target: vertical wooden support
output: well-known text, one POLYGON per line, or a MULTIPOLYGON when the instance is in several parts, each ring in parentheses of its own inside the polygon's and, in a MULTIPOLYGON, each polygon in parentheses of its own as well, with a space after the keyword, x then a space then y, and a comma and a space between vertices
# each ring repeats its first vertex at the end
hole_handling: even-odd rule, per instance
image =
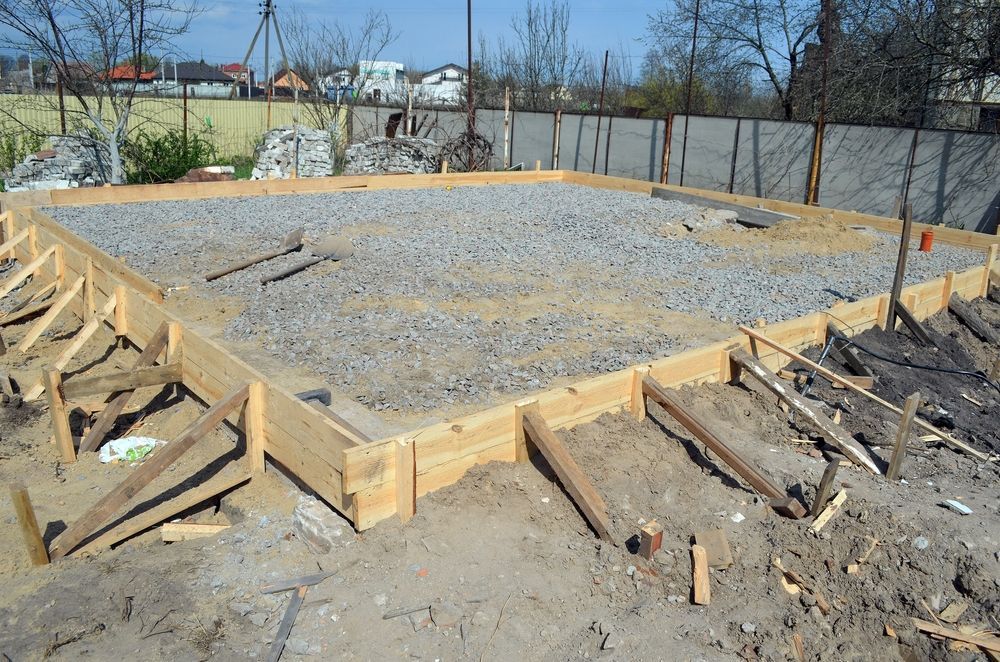
MULTIPOLYGON (((4 243, 9 242, 15 235, 13 212, 6 212, 3 222, 4 231, 4 235, 3 239, 4 243)), ((5 258, 11 260, 15 259, 15 247, 12 246, 5 258)), ((0 256, 1 260, 5 256, 0 256)))
POLYGON ((43 371, 43 381, 51 416, 56 443, 61 453, 63 462, 75 462, 77 458, 73 442, 66 405, 62 392, 62 375, 59 369, 50 366, 43 371))
POLYGON ((560 142, 562 113, 562 109, 557 109, 555 112, 552 161, 552 170, 559 170, 560 142))
POLYGON ((530 461, 531 452, 523 426, 523 421, 524 415, 528 412, 538 412, 538 400, 525 400, 514 405, 514 429, 515 461, 523 463, 530 461))
POLYGON ((536 172, 541 171, 541 164, 542 164, 541 160, 536 160, 535 165, 535 170, 536 172))
POLYGON ((707 558, 707 553, 704 547, 696 544, 691 547, 693 578, 693 603, 700 605, 706 605, 710 604, 710 581, 707 558))
POLYGON ((839 465, 839 460, 833 460, 827 466, 823 474, 810 510, 810 515, 814 517, 818 516, 828 501, 839 465))
POLYGON ((444 160, 441 165, 441 173, 443 174, 447 174, 448 172, 448 161, 444 160))
POLYGON ((89 321, 94 315, 96 311, 95 296, 94 273, 94 268, 92 258, 88 257, 86 261, 84 289, 84 322, 89 321))
POLYGON ((168 336, 165 361, 167 363, 181 363, 183 360, 183 326, 178 322, 170 322, 168 325, 168 336))
POLYGON ((896 328, 896 313, 894 303, 899 299, 903 286, 912 225, 912 206, 909 202, 904 207, 904 216, 901 231, 899 249, 893 282, 890 294, 892 305, 889 310, 888 321, 888 326, 891 330, 896 328))
POLYGON ((944 284, 942 291, 942 299, 940 309, 941 310, 947 309, 949 300, 954 292, 954 280, 957 273, 953 271, 949 271, 945 273, 944 284))
MULTIPOLYGON (((1000 249, 1000 244, 992 244, 988 249, 979 296, 985 297, 989 294, 990 275, 992 268, 998 257, 998 249, 1000 249)), ((945 302, 945 307, 947 306, 947 302, 945 302)))
MULTIPOLYGON (((910 311, 914 318, 917 318, 916 308, 918 304, 918 297, 917 293, 912 291, 902 296, 902 302, 906 308, 910 311)), ((897 320, 897 328, 901 323, 901 321, 897 320)))
POLYGON ((28 250, 32 260, 38 257, 37 236, 37 227, 33 224, 28 224, 28 236, 27 240, 28 244, 28 250))
POLYGON ((244 421, 249 470, 253 476, 262 475, 265 471, 265 462, 264 451, 266 443, 266 438, 264 422, 264 414, 266 407, 266 386, 264 382, 259 381, 251 384, 245 411, 244 421))
POLYGON ((66 250, 62 244, 56 244, 56 252, 52 254, 52 263, 56 273, 56 286, 61 288, 66 281, 66 250))
POLYGON ((890 295, 881 295, 878 300, 878 305, 876 319, 876 324, 880 329, 885 330, 888 328, 888 322, 889 312, 892 307, 890 303, 890 295))
POLYGON ((918 392, 908 397, 904 405, 902 415, 890 464, 885 477, 889 480, 898 480, 903 462, 905 458, 907 445, 916 410, 920 403, 920 393, 918 392))
POLYGON ((402 523, 406 523, 412 518, 416 511, 416 474, 415 443, 413 439, 398 439, 395 448, 395 480, 397 512, 402 523))
POLYGON ((15 510, 19 526, 33 566, 49 564, 49 556, 40 531, 35 514, 30 502, 28 491, 23 485, 14 484, 10 486, 11 499, 15 510))
POLYGON ((650 369, 647 365, 642 367, 638 367, 633 370, 631 388, 630 411, 634 418, 640 421, 645 420, 647 412, 646 397, 643 388, 643 381, 650 373, 650 369))
POLYGON ((640 533, 640 542, 638 554, 648 560, 652 560, 653 556, 662 547, 663 527, 655 519, 641 528, 640 533))
POLYGON ((737 343, 720 351, 720 360, 719 383, 726 384, 740 384, 742 375, 742 369, 740 365, 732 359, 731 354, 733 350, 740 347, 737 343))
POLYGON ((114 319, 115 335, 118 337, 126 337, 128 332, 127 321, 127 301, 126 288, 123 286, 115 286, 115 300, 114 319))

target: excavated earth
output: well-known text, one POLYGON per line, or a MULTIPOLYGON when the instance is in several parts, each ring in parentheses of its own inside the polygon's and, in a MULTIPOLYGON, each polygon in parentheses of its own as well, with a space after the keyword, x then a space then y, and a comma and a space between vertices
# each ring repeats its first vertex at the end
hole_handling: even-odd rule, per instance
MULTIPOLYGON (((0 658, 14 660, 68 659, 240 660, 265 658, 291 595, 261 593, 262 585, 327 569, 338 573, 308 591, 281 660, 479 659, 840 660, 984 660, 986 655, 916 631, 910 618, 929 620, 960 612, 947 627, 973 632, 1000 631, 1000 469, 997 462, 984 462, 913 435, 901 482, 891 483, 851 466, 839 467, 833 491, 847 490, 846 506, 816 535, 807 520, 782 519, 714 454, 654 404, 643 422, 621 413, 558 434, 608 506, 615 545, 598 540, 544 461, 477 466, 458 483, 420 499, 416 516, 405 526, 394 519, 339 541, 329 553, 316 554, 298 537, 291 513, 301 493, 276 470, 187 515, 194 522, 232 524, 217 536, 166 545, 155 528, 109 551, 30 568, 9 500, 0 501, 6 534, 0 541, 0 658), (716 529, 726 531, 734 565, 710 572, 711 604, 692 605, 690 549, 694 533, 716 529), (664 526, 663 549, 649 561, 635 554, 635 535, 653 518, 664 526), (788 593, 772 563, 775 558, 804 578, 813 592, 788 593), (963 516, 941 505, 947 498, 962 502, 973 512, 963 516)), ((840 459, 811 428, 792 425, 771 394, 749 381, 741 385, 709 385, 676 392, 685 405, 743 457, 809 508, 827 462, 840 459)), ((27 483, 47 541, 130 472, 126 465, 101 465, 91 453, 71 465, 60 463, 45 410, 26 404, 0 407, 0 481, 27 483)), ((897 403, 916 389, 941 426, 951 417, 955 436, 985 451, 1000 446, 1000 395, 979 379, 902 367, 863 354, 877 378, 875 392, 897 403)), ((941 350, 917 347, 906 332, 868 331, 856 340, 867 349, 901 362, 988 372, 1000 355, 944 312, 927 322, 941 350)), ((818 380, 811 396, 830 413, 840 408, 843 424, 885 467, 898 419, 818 380)), ((168 439, 197 415, 199 407, 182 395, 151 389, 136 400, 145 409, 124 416, 115 434, 133 431, 168 439)), ((234 453, 232 439, 218 431, 138 498, 152 504, 161 492, 202 476, 234 453)), ((74 326, 67 323, 42 338, 29 354, 0 356, 0 369, 32 375, 58 352, 74 326)), ((114 339, 89 344, 70 369, 87 375, 130 363, 135 352, 104 350, 114 339)), ((976 300, 978 312, 1000 331, 1000 305, 976 300)), ((5 327, 6 337, 16 339, 26 326, 5 327)))
MULTIPOLYGON (((588 375, 612 371, 732 335, 734 323, 785 319, 888 290, 899 242, 886 234, 815 221, 795 221, 756 231, 722 222, 716 212, 638 194, 554 183, 550 184, 373 191, 49 208, 44 211, 101 248, 170 288, 170 304, 250 354, 259 352, 285 365, 307 369, 367 409, 411 427, 429 417, 455 416, 588 375), (346 261, 322 263, 262 288, 260 278, 308 257, 308 248, 206 284, 200 275, 278 245, 285 233, 302 226, 312 242, 334 233, 352 239, 357 252, 346 261)), ((920 282, 982 263, 982 254, 939 244, 930 254, 911 251, 906 282, 920 282)))

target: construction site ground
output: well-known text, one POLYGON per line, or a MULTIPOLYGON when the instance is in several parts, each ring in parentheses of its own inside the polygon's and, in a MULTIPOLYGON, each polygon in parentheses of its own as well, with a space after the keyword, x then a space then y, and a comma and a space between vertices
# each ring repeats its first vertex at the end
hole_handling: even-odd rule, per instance
MULTIPOLYGON (((996 495, 999 467, 913 437, 900 483, 841 466, 833 491, 847 490, 846 506, 816 535, 807 523, 779 517, 712 453, 653 403, 645 422, 614 414, 558 434, 608 505, 616 545, 598 541, 544 461, 477 466, 458 483, 422 498, 415 517, 405 526, 392 519, 348 539, 327 554, 314 554, 295 534, 290 513, 301 492, 276 470, 224 496, 218 505, 189 513, 190 521, 232 524, 218 536, 165 545, 156 527, 110 551, 30 568, 9 501, 0 501, 8 535, 0 537, 0 654, 11 660, 60 659, 235 660, 264 658, 291 594, 261 595, 261 585, 326 569, 339 572, 309 590, 281 659, 663 659, 795 659, 795 635, 800 636, 805 659, 985 660, 984 656, 915 631, 910 618, 933 620, 953 602, 969 604, 952 627, 978 632, 1000 630, 1000 512, 996 495), (735 559, 731 568, 711 572, 711 605, 691 604, 691 536, 709 529, 725 530, 735 559), (649 562, 634 552, 634 535, 653 518, 664 526, 663 550, 649 562), (804 577, 832 609, 825 615, 811 592, 788 593, 772 563, 774 558, 804 577), (959 500, 973 511, 965 517, 940 505, 947 499, 959 500), (402 607, 412 613, 384 619, 402 607)), ((835 455, 810 428, 792 425, 773 397, 747 378, 742 385, 706 385, 677 392, 685 404, 752 464, 810 507, 823 470, 835 455)), ((61 464, 45 409, 28 404, 0 408, 0 481, 26 483, 47 541, 129 473, 128 465, 100 465, 95 453, 83 453, 75 464, 61 464)), ((1000 396, 976 379, 899 367, 862 355, 877 377, 875 392, 896 403, 917 389, 939 418, 952 418, 956 435, 984 452, 1000 450, 1000 396)), ((868 331, 857 342, 901 361, 990 371, 1000 351, 974 337, 945 311, 927 322, 942 350, 917 346, 906 332, 868 331)), ((884 463, 890 455, 898 418, 820 380, 811 392, 884 463)), ((233 447, 233 441, 217 430, 139 495, 147 503, 192 476, 203 479, 233 447)), ((186 397, 169 409, 152 408, 121 418, 113 436, 131 432, 168 440, 202 409, 186 397)), ((65 323, 24 356, 10 351, 0 365, 23 380, 21 368, 49 360, 76 325, 65 323)), ((109 334, 79 354, 80 373, 131 363, 135 353, 105 351, 114 341, 109 334)), ((1000 305, 979 299, 973 305, 994 329, 1000 329, 1000 305)), ((141 392, 136 404, 179 397, 169 387, 141 392)))

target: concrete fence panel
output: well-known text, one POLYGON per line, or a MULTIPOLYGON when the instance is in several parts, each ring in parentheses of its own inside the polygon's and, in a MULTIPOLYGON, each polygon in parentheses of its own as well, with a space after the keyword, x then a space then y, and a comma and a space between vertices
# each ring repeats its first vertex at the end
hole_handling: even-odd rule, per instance
POLYGON ((891 217, 896 199, 904 197, 914 129, 855 126, 831 124, 826 127, 824 134, 819 205, 891 217))

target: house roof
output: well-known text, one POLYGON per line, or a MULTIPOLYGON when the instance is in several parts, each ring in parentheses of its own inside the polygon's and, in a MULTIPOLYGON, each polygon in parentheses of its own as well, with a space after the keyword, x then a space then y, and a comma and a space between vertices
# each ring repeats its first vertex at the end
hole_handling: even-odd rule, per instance
POLYGON ((132 80, 137 79, 141 81, 146 81, 154 79, 157 75, 157 71, 136 71, 136 67, 129 65, 119 65, 105 72, 103 77, 113 80, 132 80))
MULTIPOLYGON (((177 62, 176 67, 176 77, 178 81, 217 82, 223 82, 232 83, 232 78, 213 66, 203 62, 195 62, 177 62)), ((162 77, 170 80, 174 79, 174 66, 172 62, 163 62, 155 73, 156 77, 162 77)))
POLYGON ((442 66, 431 70, 424 73, 423 76, 424 77, 430 76, 444 71, 450 69, 454 69, 464 74, 468 71, 465 68, 453 63, 449 63, 442 66))
POLYGON ((227 73, 240 72, 251 69, 250 66, 244 67, 239 63, 228 63, 220 66, 220 70, 227 73))

